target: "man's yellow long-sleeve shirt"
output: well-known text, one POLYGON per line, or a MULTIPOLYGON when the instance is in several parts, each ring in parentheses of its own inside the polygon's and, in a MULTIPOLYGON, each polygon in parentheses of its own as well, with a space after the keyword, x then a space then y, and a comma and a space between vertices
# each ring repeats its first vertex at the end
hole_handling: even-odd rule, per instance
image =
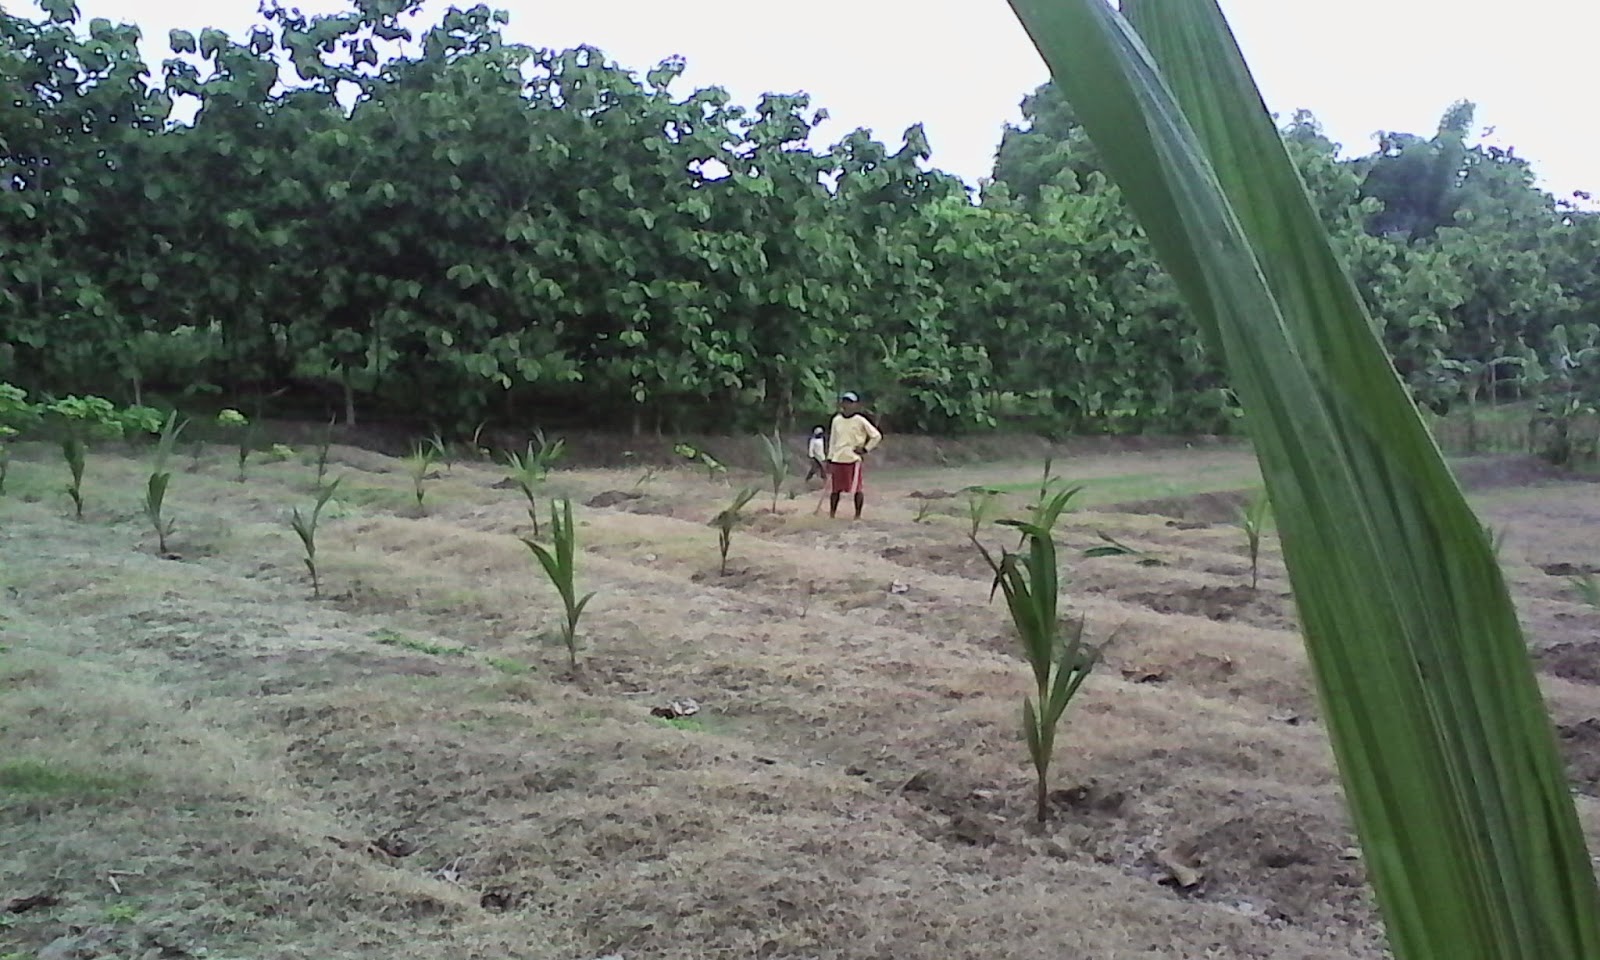
POLYGON ((837 413, 832 419, 828 447, 828 459, 835 463, 855 463, 861 459, 856 450, 863 448, 870 451, 882 441, 882 433, 860 413, 849 417, 837 413))

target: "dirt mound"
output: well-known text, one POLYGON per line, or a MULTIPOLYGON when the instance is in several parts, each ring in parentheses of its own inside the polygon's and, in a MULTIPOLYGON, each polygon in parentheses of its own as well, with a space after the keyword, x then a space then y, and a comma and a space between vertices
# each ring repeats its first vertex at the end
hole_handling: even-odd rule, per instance
POLYGON ((1583 683, 1600 684, 1600 640, 1585 642, 1559 643, 1534 652, 1534 659, 1540 668, 1551 675, 1583 683))
POLYGON ((1526 486, 1544 482, 1570 481, 1579 478, 1533 455, 1489 455, 1457 460, 1452 465, 1453 472, 1463 488, 1472 491, 1503 487, 1526 486))
POLYGON ((1258 599, 1258 592, 1238 586, 1201 586, 1201 587, 1135 594, 1125 599, 1147 606, 1159 613, 1197 615, 1220 621, 1233 620, 1241 610, 1258 599))
POLYGON ((1575 563, 1562 561, 1542 565, 1538 568, 1547 575, 1561 577, 1582 576, 1595 573, 1600 573, 1600 566, 1582 563, 1575 563))
POLYGON ((1372 910, 1364 888, 1364 874, 1351 837, 1323 817, 1290 807, 1281 800, 1248 791, 1228 791, 1225 802, 1216 804, 1215 809, 1248 813, 1227 812, 1177 839, 1167 857, 1191 864, 1201 877, 1197 893, 1205 899, 1232 903, 1248 912, 1262 911, 1270 918, 1296 924, 1318 921, 1359 926, 1372 922, 1372 910))
POLYGON ((952 544, 889 545, 878 551, 881 557, 904 567, 939 574, 981 579, 990 578, 992 574, 978 550, 968 543, 952 544))
POLYGON ((1600 718, 1590 718, 1575 723, 1559 725, 1557 729, 1561 749, 1566 761, 1568 775, 1575 789, 1590 796, 1600 796, 1600 718))
POLYGON ((1272 591, 1251 589, 1246 586, 1209 585, 1194 587, 1172 587, 1157 591, 1142 591, 1121 596, 1122 601, 1143 605, 1159 613, 1199 616, 1218 622, 1241 622, 1276 629, 1294 629, 1296 623, 1289 600, 1272 591))
POLYGON ((642 499, 642 494, 635 491, 626 491, 610 490, 598 494, 586 501, 586 505, 593 508, 600 508, 611 507, 642 499))
POLYGON ((1204 524, 1231 523, 1237 520, 1241 510, 1254 491, 1234 490, 1198 494, 1189 496, 1151 499, 1114 504, 1100 509, 1106 512, 1113 512, 1160 516, 1184 522, 1204 524))

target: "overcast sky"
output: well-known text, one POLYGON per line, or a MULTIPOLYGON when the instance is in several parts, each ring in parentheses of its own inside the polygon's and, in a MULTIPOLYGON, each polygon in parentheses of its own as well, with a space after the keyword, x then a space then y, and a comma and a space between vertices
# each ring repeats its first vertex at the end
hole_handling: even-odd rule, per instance
MULTIPOLYGON (((688 58, 687 83, 725 86, 740 102, 751 103, 763 92, 808 92, 833 118, 821 133, 830 142, 860 125, 896 145, 905 126, 923 121, 933 147, 935 164, 973 182, 989 173, 1003 123, 1018 120, 1020 99, 1046 78, 1046 71, 1004 0, 696 0, 503 0, 489 5, 510 11, 509 38, 542 47, 597 46, 624 66, 641 71, 673 53, 688 58)), ((1443 109, 1460 97, 1478 103, 1478 126, 1494 128, 1488 139, 1531 159, 1545 186, 1562 197, 1583 188, 1600 194, 1600 127, 1592 119, 1600 78, 1595 48, 1600 41, 1600 4, 1592 0, 1378 0, 1221 0, 1271 108, 1285 115, 1300 106, 1312 110, 1347 151, 1366 152, 1379 129, 1431 134, 1443 109)), ((151 43, 164 43, 169 29, 215 26, 234 34, 256 21, 256 0, 79 0, 83 14, 139 23, 151 43)), ((302 0, 305 11, 341 8, 335 0, 302 0)))

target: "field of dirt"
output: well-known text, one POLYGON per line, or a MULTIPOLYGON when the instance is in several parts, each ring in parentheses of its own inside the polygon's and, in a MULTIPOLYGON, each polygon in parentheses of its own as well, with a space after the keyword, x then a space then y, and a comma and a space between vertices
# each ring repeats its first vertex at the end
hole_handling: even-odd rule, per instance
MULTIPOLYGON (((1031 776, 1017 721, 1029 680, 982 561, 967 542, 965 487, 979 482, 1007 490, 1002 512, 1021 510, 1037 480, 1038 463, 888 469, 873 473, 864 521, 818 517, 814 489, 753 502, 723 577, 710 520, 738 485, 688 471, 558 470, 547 491, 573 497, 581 529, 580 588, 598 592, 581 627, 581 668, 571 675, 557 637, 558 602, 518 537, 531 532, 520 494, 488 463, 439 466, 419 517, 402 463, 373 452, 336 446, 330 474, 343 478, 318 540, 324 597, 314 599, 287 516, 312 505, 313 470, 299 459, 256 464, 239 484, 225 448, 181 458, 168 499, 178 529, 164 558, 140 512, 144 464, 109 451, 90 460, 84 520, 71 520, 63 468, 44 446, 17 452, 0 519, 0 958, 373 958, 706 960, 710 958, 1275 958, 1382 958, 1384 951, 1308 677, 1277 548, 1269 536, 1257 590, 1233 515, 1256 474, 1247 452, 1225 445, 1082 454, 1056 462, 1057 473, 1087 487, 1060 527, 1069 604, 1110 652, 1068 716, 1053 773, 1052 822, 1032 828, 1031 776), (1138 556, 1083 558, 1106 534, 1143 552, 1138 556), (688 698, 700 711, 676 720, 651 714, 688 698)), ((1581 604, 1567 576, 1600 566, 1600 486, 1558 480, 1510 459, 1472 462, 1461 473, 1503 546, 1588 828, 1600 832, 1600 611, 1581 604)))

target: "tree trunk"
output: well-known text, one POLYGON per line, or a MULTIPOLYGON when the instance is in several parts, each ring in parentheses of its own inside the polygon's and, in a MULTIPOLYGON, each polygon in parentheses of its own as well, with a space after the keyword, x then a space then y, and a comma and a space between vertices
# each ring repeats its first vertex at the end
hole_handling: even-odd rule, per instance
POLYGON ((344 417, 346 426, 352 428, 356 426, 356 416, 353 389, 348 371, 346 369, 341 376, 343 390, 344 404, 344 417))

